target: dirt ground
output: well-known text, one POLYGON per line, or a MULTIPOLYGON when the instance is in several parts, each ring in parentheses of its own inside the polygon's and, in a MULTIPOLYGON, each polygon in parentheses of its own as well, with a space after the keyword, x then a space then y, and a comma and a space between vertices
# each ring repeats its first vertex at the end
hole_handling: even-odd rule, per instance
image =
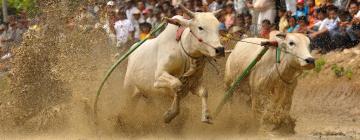
MULTIPOLYGON (((11 61, 11 70, 6 73, 0 73, 0 139, 75 139, 79 140, 92 139, 228 139, 270 139, 291 140, 314 139, 345 140, 360 139, 360 70, 360 48, 358 47, 340 52, 334 52, 324 55, 313 54, 321 61, 320 67, 315 70, 307 71, 302 75, 294 96, 291 115, 296 119, 296 134, 288 136, 277 136, 261 135, 257 133, 257 125, 249 110, 240 104, 235 111, 226 106, 220 116, 214 120, 214 125, 200 123, 201 105, 200 98, 190 95, 184 99, 181 114, 169 125, 163 124, 162 115, 171 103, 155 99, 150 105, 146 100, 142 101, 135 112, 124 109, 124 97, 126 93, 122 90, 122 86, 126 63, 120 65, 105 85, 99 101, 99 115, 96 119, 93 114, 93 104, 97 88, 107 70, 116 59, 115 54, 120 51, 112 46, 107 39, 105 33, 98 29, 89 28, 85 26, 73 27, 66 26, 69 13, 69 1, 64 0, 59 4, 55 3, 45 3, 44 14, 44 22, 40 23, 41 29, 29 32, 21 46, 13 51, 15 56, 11 61), (61 7, 52 10, 56 5, 61 7)), ((208 64, 202 81, 209 90, 209 107, 213 112, 224 93, 223 72, 226 59, 219 59, 215 68, 208 64), (217 73, 215 69, 221 72, 217 73)))

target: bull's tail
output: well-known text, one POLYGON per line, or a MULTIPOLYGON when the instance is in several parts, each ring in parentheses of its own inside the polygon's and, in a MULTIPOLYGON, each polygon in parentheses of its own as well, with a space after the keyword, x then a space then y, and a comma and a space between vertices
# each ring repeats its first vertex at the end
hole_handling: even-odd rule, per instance
POLYGON ((152 36, 163 28, 166 24, 167 23, 161 23, 161 24, 156 27, 156 28, 151 31, 147 37, 139 42, 136 43, 123 55, 112 65, 106 74, 97 91, 97 92, 94 104, 94 110, 95 124, 97 124, 97 105, 100 94, 103 87, 105 83, 117 66, 121 63, 132 53, 147 40, 152 36))

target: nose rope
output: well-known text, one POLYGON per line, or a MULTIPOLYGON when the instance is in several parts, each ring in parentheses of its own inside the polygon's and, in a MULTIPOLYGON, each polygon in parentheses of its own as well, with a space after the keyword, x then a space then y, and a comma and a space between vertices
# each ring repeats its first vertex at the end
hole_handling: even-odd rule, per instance
POLYGON ((201 43, 206 45, 214 49, 218 48, 216 47, 215 47, 212 45, 206 42, 201 38, 198 36, 190 29, 190 33, 201 43))
MULTIPOLYGON (((231 37, 229 37, 222 35, 223 37, 234 41, 242 42, 246 43, 253 44, 261 46, 264 46, 261 44, 247 41, 245 41, 231 37)), ((282 48, 281 47, 280 51, 285 53, 288 54, 289 54, 302 60, 306 61, 307 60, 297 55, 286 50, 282 48)))

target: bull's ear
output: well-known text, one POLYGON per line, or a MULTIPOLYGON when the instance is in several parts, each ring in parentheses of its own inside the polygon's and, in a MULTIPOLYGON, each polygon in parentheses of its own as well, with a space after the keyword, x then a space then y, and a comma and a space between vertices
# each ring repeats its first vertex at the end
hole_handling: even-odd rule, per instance
POLYGON ((286 37, 286 33, 279 33, 275 35, 277 36, 275 37, 282 39, 283 41, 286 37))
POLYGON ((220 9, 212 12, 216 17, 221 13, 222 9, 220 9))
POLYGON ((191 20, 183 19, 177 19, 178 23, 182 26, 185 27, 189 27, 190 25, 191 20))

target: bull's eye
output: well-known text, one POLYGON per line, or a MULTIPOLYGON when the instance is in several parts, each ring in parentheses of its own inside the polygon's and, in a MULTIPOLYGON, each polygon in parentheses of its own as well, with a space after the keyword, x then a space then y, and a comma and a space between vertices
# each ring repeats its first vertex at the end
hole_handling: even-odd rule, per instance
POLYGON ((204 30, 203 27, 199 27, 197 28, 201 31, 204 30))
POLYGON ((293 42, 289 42, 290 47, 291 46, 294 46, 296 44, 293 42))

